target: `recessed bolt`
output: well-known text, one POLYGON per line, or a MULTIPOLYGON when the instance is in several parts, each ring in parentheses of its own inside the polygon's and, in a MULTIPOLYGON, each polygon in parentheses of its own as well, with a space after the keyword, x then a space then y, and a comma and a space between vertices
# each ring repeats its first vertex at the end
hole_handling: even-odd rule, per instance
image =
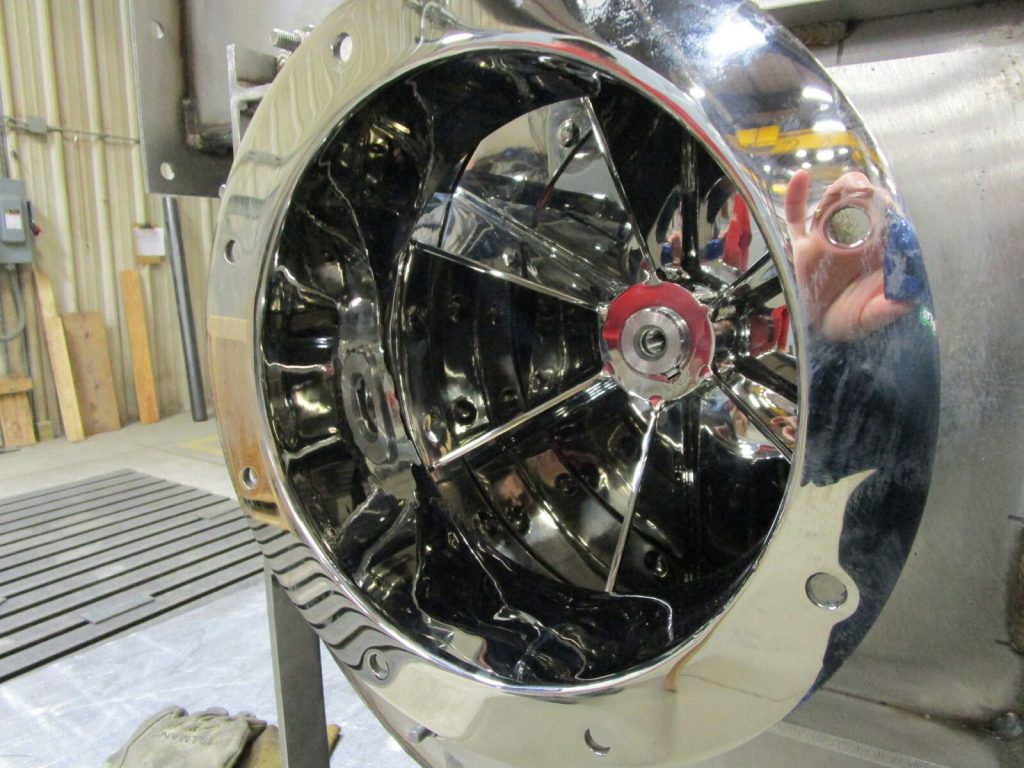
POLYGON ((521 503, 515 502, 510 505, 507 510, 507 515, 509 522, 515 531, 521 534, 525 534, 529 528, 529 519, 523 506, 521 503))
POLYGON ((480 518, 479 521, 480 530, 487 536, 494 536, 498 529, 495 519, 489 515, 487 515, 480 518))
POLYGON ((560 145, 564 148, 570 148, 578 142, 580 135, 580 129, 574 118, 568 118, 559 125, 557 132, 557 138, 560 145))
POLYGON ((418 339, 425 337, 427 329, 426 311, 421 307, 414 307, 407 313, 407 324, 408 330, 411 336, 418 339))
POLYGON ((519 400, 517 392, 512 388, 504 388, 499 395, 498 400, 500 413, 503 418, 508 418, 518 412, 519 408, 519 400))
POLYGON ((477 410, 473 402, 466 397, 460 397, 455 402, 453 406, 453 414, 456 422, 463 426, 467 426, 471 424, 476 420, 477 410))
POLYGON ((646 553, 644 560, 645 567, 657 578, 662 579, 668 575, 668 566, 663 554, 655 550, 651 550, 646 553))
POLYGON ((438 409, 432 408, 423 418, 423 427, 427 440, 435 446, 442 446, 447 442, 448 436, 448 430, 441 413, 438 409))
POLYGON ((532 390, 535 392, 543 391, 551 387, 554 379, 554 374, 550 371, 546 370, 535 372, 531 378, 532 390))
POLYGON ((449 299, 448 306, 448 317, 451 323, 458 323, 462 316, 463 312, 463 306, 464 302, 462 297, 458 295, 454 295, 449 299))
POLYGON ((574 495, 577 489, 575 481, 572 478, 568 473, 562 473, 556 477, 556 486, 563 496, 570 496, 574 495))

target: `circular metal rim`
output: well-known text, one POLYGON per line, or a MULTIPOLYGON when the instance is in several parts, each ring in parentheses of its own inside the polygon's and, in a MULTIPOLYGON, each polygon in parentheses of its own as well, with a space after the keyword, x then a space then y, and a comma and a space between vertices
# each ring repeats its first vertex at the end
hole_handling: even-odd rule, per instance
MULTIPOLYGON (((382 698, 420 724, 437 717, 435 705, 457 694, 473 702, 475 714, 495 701, 516 708, 516 719, 546 732, 550 705, 543 698, 567 700, 587 706, 561 709, 560 729, 578 719, 564 714, 581 710, 608 722, 637 713, 653 714, 643 697, 670 684, 678 701, 702 701, 698 718, 673 718, 673 748, 659 757, 633 741, 630 762, 661 764, 711 754, 729 745, 731 737, 718 732, 721 715, 743 720, 744 738, 784 716, 815 680, 832 625, 857 611, 858 589, 839 565, 837 551, 843 516, 833 514, 823 532, 824 510, 840 508, 864 473, 824 486, 791 484, 778 525, 757 570, 714 623, 673 654, 610 692, 597 684, 568 689, 518 690, 510 686, 496 686, 436 660, 425 661, 412 647, 388 652, 393 678, 388 686, 377 686, 358 671, 347 670, 366 694, 382 698), (850 596, 844 605, 828 614, 805 600, 805 579, 820 571, 842 574, 850 596), (431 682, 430 702, 413 700, 394 683, 402 675, 431 682), (758 653, 777 662, 752 669, 745 662, 751 630, 758 639, 758 653), (800 617, 770 630, 762 620, 766 613, 800 617), (790 554, 797 554, 804 567, 794 569, 790 554), (715 738, 702 737, 701 726, 715 738)), ((406 33, 435 24, 428 14, 396 1, 393 14, 373 10, 376 28, 367 23, 367 6, 345 5, 327 19, 289 63, 254 120, 225 194, 215 253, 234 240, 235 265, 214 259, 210 325, 215 367, 229 360, 256 361, 259 273, 287 207, 290 192, 311 157, 342 116, 352 110, 373 86, 428 62, 488 47, 521 48, 583 55, 593 65, 657 95, 713 150, 726 144, 714 122, 689 92, 711 86, 710 81, 674 83, 656 72, 665 66, 627 56, 610 40, 565 19, 563 27, 541 33, 523 30, 507 19, 484 18, 477 3, 453 2, 451 16, 471 18, 477 31, 459 31, 426 42, 406 33), (377 66, 361 57, 358 40, 349 67, 360 69, 360 78, 350 85, 325 43, 352 29, 370 30, 381 39, 407 39, 408 46, 377 66), (282 131, 275 123, 296 97, 294 83, 305 83, 312 93, 322 87, 331 95, 298 130, 282 131), (229 354, 219 339, 242 345, 229 354)), ((315 535, 306 525, 280 475, 261 408, 255 426, 222 407, 224 447, 235 477, 244 465, 238 459, 256 454, 259 482, 255 488, 238 488, 240 496, 254 514, 276 507, 352 603, 374 622, 375 618, 318 547, 315 535)), ((776 215, 764 201, 762 183, 735 157, 717 155, 718 162, 753 204, 752 211, 775 254, 787 252, 776 215)), ((262 402, 254 364, 248 364, 236 384, 243 402, 262 402)), ((433 733, 463 742, 470 754, 484 746, 479 726, 470 735, 434 722, 433 733)), ((801 476, 808 418, 803 420, 791 477, 801 476)), ((800 370, 801 413, 807 413, 807 372, 800 370)), ((713 11, 726 18, 748 12, 734 3, 713 11)), ((793 290, 793 278, 785 262, 777 264, 786 287, 793 290)), ((799 316, 794 324, 799 346, 807 331, 799 316)), ((665 720, 667 701, 655 709, 656 721, 665 720)), ((880 166, 873 171, 880 183, 889 183, 880 166)), ((866 135, 851 111, 852 129, 866 135)), ((227 399, 222 383, 217 400, 227 399)))
MULTIPOLYGON (((611 679, 564 686, 548 685, 517 685, 504 681, 495 680, 428 652, 418 644, 407 639, 404 634, 395 628, 370 605, 363 600, 360 592, 330 558, 323 553, 317 534, 309 527, 299 502, 284 477, 285 473, 276 454, 272 452, 264 452, 272 467, 274 489, 286 512, 290 523, 298 528, 299 535, 326 563, 330 573, 344 587, 346 595, 356 603, 365 614, 387 630, 388 634, 402 645, 404 649, 447 670, 507 693, 514 693, 521 696, 570 696, 600 694, 648 677, 677 657, 687 655, 690 649, 701 644, 701 640, 730 611, 730 607, 740 596, 747 584, 742 585, 721 613, 712 618, 702 630, 664 656, 611 679)), ((532 35, 528 41, 515 34, 507 35, 499 34, 487 36, 478 41, 459 36, 457 43, 449 46, 439 55, 417 63, 416 67, 408 67, 392 74, 392 79, 398 79, 423 66, 428 66, 465 55, 494 49, 505 51, 524 51, 549 50, 556 55, 565 55, 557 37, 551 42, 545 42, 532 35)), ((768 536, 769 549, 776 529, 780 527, 790 502, 790 488, 802 455, 802 441, 798 438, 792 464, 789 483, 783 497, 775 525, 768 536)), ((269 407, 264 398, 265 385, 261 376, 257 375, 257 400, 259 404, 259 427, 263 438, 262 445, 273 445, 273 437, 266 416, 269 407)), ((254 339, 260 338, 263 313, 260 308, 263 297, 262 288, 266 281, 265 275, 261 274, 255 291, 256 321, 253 330, 254 339)), ((281 211, 282 224, 276 228, 269 240, 274 246, 264 250, 268 253, 276 249, 277 238, 283 225, 283 217, 287 210, 287 205, 281 211)), ((352 103, 346 115, 356 113, 364 98, 352 103)), ((325 138, 340 124, 339 120, 332 123, 331 131, 325 132, 325 138)), ((845 615, 831 617, 829 626, 842 619, 845 615)), ((615 74, 615 69, 596 67, 608 74, 615 74)), ((832 572, 844 573, 837 561, 832 572)), ((304 169, 315 153, 314 151, 300 168, 304 169)), ((341 35, 349 36, 349 32, 342 32, 329 38, 334 39, 341 35)), ((776 256, 776 265, 782 268, 785 262, 780 263, 776 256)), ((784 269, 780 269, 780 277, 784 279, 784 269)), ((851 591, 857 592, 851 581, 851 591)), ((719 149, 710 144, 709 150, 719 149)), ((801 365, 801 378, 805 374, 801 365)), ((666 107, 665 103, 659 102, 659 106, 666 107)), ((794 310, 799 312, 799 307, 794 305, 794 310)), ((618 51, 606 52, 617 55, 618 51)), ((765 232, 766 240, 771 237, 765 232)), ((388 80, 381 80, 381 86, 388 80)))

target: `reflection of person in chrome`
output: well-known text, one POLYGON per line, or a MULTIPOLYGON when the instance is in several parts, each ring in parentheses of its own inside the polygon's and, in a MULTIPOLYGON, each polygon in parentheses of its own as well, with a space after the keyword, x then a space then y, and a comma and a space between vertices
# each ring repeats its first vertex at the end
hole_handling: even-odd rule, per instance
POLYGON ((824 681, 867 631, 896 581, 909 553, 928 489, 932 449, 938 426, 938 350, 929 291, 917 238, 888 191, 857 172, 846 173, 828 187, 808 221, 811 178, 803 170, 793 175, 785 193, 785 213, 792 241, 793 263, 800 299, 812 327, 804 350, 811 367, 808 406, 799 418, 806 423, 804 482, 823 486, 864 472, 846 504, 838 561, 862 590, 856 616, 835 626, 818 684, 824 681))
POLYGON ((807 207, 811 178, 804 170, 792 176, 785 194, 785 212, 791 238, 796 276, 813 328, 831 341, 855 341, 894 322, 912 310, 916 299, 924 300, 927 290, 922 277, 920 250, 910 224, 898 214, 888 193, 859 172, 847 172, 825 191, 808 226, 807 207), (859 211, 864 232, 845 240, 837 240, 830 236, 831 221, 837 212, 859 211))

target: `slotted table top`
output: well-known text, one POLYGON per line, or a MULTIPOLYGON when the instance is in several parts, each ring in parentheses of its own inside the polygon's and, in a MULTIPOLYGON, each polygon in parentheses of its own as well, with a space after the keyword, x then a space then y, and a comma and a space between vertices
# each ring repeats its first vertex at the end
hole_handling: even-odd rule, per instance
POLYGON ((247 523, 234 500, 127 470, 0 500, 0 682, 258 575, 263 563, 247 523))

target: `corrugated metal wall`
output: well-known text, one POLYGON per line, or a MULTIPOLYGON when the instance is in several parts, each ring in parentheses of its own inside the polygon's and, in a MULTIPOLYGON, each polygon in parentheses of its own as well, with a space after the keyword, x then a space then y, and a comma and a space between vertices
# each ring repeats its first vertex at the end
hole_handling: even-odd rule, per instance
MULTIPOLYGON (((145 194, 143 178, 127 0, 0 0, 0 105, 3 109, 9 176, 25 180, 36 220, 44 231, 36 241, 37 264, 53 279, 60 312, 97 311, 104 313, 120 409, 125 422, 138 418, 117 271, 136 268, 133 227, 163 225, 159 198, 145 194), (28 117, 43 117, 50 129, 44 136, 27 132, 22 125, 28 117)), ((153 361, 162 416, 180 411, 188 399, 171 275, 166 259, 158 265, 138 267, 144 279, 153 361)), ((181 198, 181 210, 200 348, 205 366, 205 331, 204 314, 209 245, 213 236, 216 200, 181 198)), ((52 421, 59 434, 59 418, 34 303, 30 301, 29 356, 34 367, 36 422, 52 421)), ((22 345, 13 343, 0 358, 0 365, 15 373, 24 371, 22 345)), ((31 290, 30 275, 23 269, 22 282, 31 290)), ((0 282, 0 292, 8 299, 7 286, 0 282)))

